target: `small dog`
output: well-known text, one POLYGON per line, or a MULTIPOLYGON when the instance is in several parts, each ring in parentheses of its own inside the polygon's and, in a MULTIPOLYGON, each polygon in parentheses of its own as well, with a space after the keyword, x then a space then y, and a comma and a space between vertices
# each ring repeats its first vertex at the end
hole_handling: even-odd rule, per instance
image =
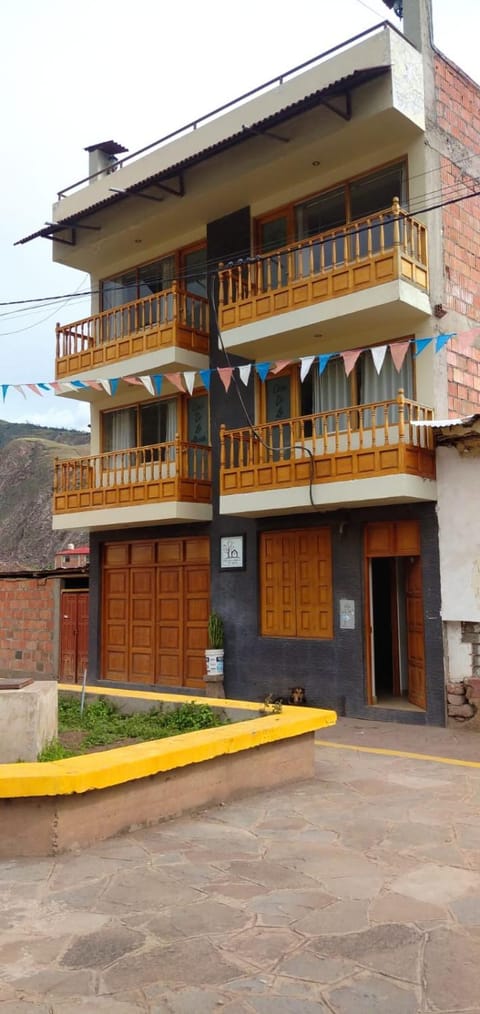
POLYGON ((302 687, 295 687, 291 689, 289 703, 295 705, 306 705, 306 700, 305 689, 302 687))

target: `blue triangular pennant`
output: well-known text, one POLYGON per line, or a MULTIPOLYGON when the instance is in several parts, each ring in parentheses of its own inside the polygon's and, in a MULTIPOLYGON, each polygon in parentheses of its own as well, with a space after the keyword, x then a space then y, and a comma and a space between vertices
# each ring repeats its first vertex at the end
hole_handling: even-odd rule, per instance
POLYGON ((257 373, 262 381, 263 383, 266 378, 271 367, 271 362, 265 362, 256 364, 255 368, 257 373))
POLYGON ((435 351, 438 353, 447 343, 454 335, 454 333, 444 333, 446 334, 441 334, 436 337, 436 346, 435 351))
POLYGON ((111 389, 111 394, 115 396, 118 386, 119 382, 119 378, 115 378, 110 381, 111 389))
POLYGON ((2 389, 3 401, 5 401, 5 398, 10 385, 8 384, 2 384, 2 389))
POLYGON ((211 375, 212 371, 208 369, 204 369, 199 371, 199 375, 206 389, 210 391, 211 375))
POLYGON ((320 354, 319 359, 318 369, 319 375, 322 375, 329 361, 332 357, 333 353, 331 354, 320 354))
MULTIPOLYGON (((80 389, 84 389, 87 385, 82 382, 83 381, 76 380, 72 380, 71 383, 74 388, 80 389)), ((40 384, 36 385, 40 387, 41 387, 45 385, 40 384)))
POLYGON ((429 337, 425 338, 415 339, 415 357, 418 357, 433 340, 433 337, 429 337))
POLYGON ((163 375, 156 374, 152 375, 152 379, 156 393, 156 394, 160 396, 162 388, 163 382, 163 375))
POLYGON ((40 388, 45 391, 50 392, 51 390, 51 386, 47 383, 40 382, 36 385, 40 388))

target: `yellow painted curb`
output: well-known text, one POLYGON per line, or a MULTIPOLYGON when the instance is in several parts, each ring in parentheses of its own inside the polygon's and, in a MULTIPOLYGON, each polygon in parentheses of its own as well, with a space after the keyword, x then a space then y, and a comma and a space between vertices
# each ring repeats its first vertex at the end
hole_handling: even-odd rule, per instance
POLYGON ((440 763, 456 766, 460 766, 472 768, 480 768, 480 762, 462 760, 454 758, 448 758, 440 756, 382 748, 378 748, 324 741, 316 739, 315 746, 347 750, 380 755, 400 757, 410 759, 440 763))
MULTIPOLYGON (((336 712, 319 709, 284 706, 281 712, 245 720, 226 726, 183 734, 163 740, 151 741, 62 760, 42 763, 0 764, 0 798, 65 795, 109 787, 244 750, 311 732, 336 723, 336 712)), ((235 709, 249 710, 258 713, 262 705, 257 703, 181 695, 116 690, 90 687, 86 691, 101 696, 121 696, 180 703, 193 701, 235 709)), ((67 685, 59 685, 59 690, 81 690, 67 685)))

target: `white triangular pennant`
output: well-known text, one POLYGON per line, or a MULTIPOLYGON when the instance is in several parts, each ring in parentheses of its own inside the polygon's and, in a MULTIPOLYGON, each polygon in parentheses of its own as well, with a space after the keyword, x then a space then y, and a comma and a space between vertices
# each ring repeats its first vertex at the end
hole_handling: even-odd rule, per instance
POLYGON ((300 379, 302 383, 305 379, 315 359, 315 356, 308 356, 300 359, 301 366, 300 371, 300 379))
POLYGON ((111 387, 110 382, 109 380, 100 378, 99 381, 105 392, 109 395, 111 395, 111 387))
POLYGON ((251 364, 247 364, 238 367, 239 374, 240 378, 245 386, 247 386, 249 381, 250 376, 252 367, 251 364))
POLYGON ((189 394, 192 395, 196 376, 196 372, 192 371, 184 372, 183 375, 186 387, 189 394))
POLYGON ((149 375, 143 375, 139 377, 147 391, 152 395, 154 395, 155 391, 152 379, 149 375))
POLYGON ((387 349, 387 345, 371 347, 371 352, 376 371, 378 375, 380 374, 384 361, 387 349))

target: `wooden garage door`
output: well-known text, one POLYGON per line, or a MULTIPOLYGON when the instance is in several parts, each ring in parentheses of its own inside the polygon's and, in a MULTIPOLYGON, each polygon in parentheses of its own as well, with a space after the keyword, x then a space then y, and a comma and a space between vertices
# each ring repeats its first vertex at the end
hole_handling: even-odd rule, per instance
POLYGON ((199 688, 204 685, 204 651, 207 646, 207 625, 209 609, 209 538, 186 538, 127 543, 106 544, 104 552, 103 581, 102 678, 145 684, 151 683, 199 688))

